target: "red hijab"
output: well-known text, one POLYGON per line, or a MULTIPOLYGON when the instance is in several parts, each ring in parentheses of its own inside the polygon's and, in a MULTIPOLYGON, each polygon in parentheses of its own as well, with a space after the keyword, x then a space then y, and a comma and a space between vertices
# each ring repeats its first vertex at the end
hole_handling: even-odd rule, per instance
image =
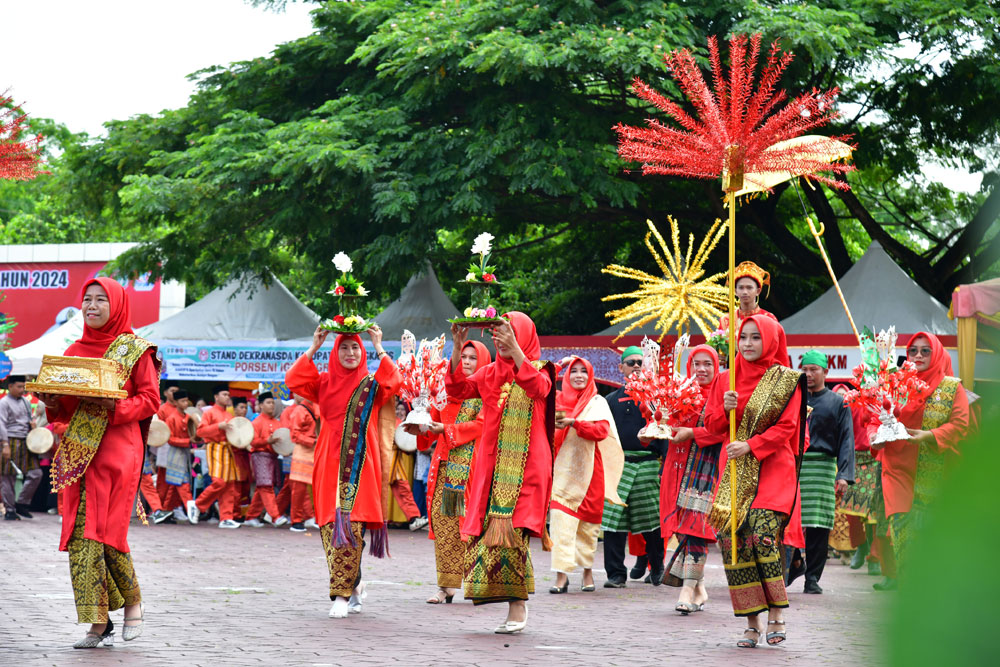
POLYGON ((762 352, 759 358, 753 362, 748 361, 739 353, 736 357, 736 390, 738 394, 737 418, 741 420, 744 407, 767 369, 776 364, 785 365, 788 359, 783 329, 777 321, 769 317, 758 314, 748 317, 741 322, 737 339, 738 345, 739 336, 747 323, 753 321, 757 326, 762 339, 762 352))
POLYGON ((81 301, 89 286, 96 284, 102 288, 108 297, 110 314, 107 323, 99 329, 87 325, 85 317, 82 337, 67 348, 64 354, 68 356, 74 356, 98 358, 103 356, 109 345, 122 333, 134 333, 131 327, 131 311, 130 300, 124 288, 115 280, 105 277, 91 279, 85 284, 81 293, 81 301))
POLYGON ((561 388, 556 397, 556 409, 566 411, 566 417, 577 418, 593 397, 598 394, 595 380, 593 367, 590 362, 574 355, 566 366, 561 388), (570 370, 577 363, 582 363, 587 373, 587 382, 583 388, 578 390, 571 386, 569 379, 570 370))
POLYGON ((332 399, 339 404, 342 398, 345 406, 353 393, 363 379, 369 374, 367 366, 367 353, 360 336, 356 334, 339 334, 335 340, 333 349, 331 352, 328 367, 328 371, 330 378, 328 400, 332 399), (357 367, 353 369, 346 368, 339 362, 339 348, 342 342, 355 341, 360 347, 360 361, 357 367))
POLYGON ((492 358, 488 348, 482 343, 478 341, 469 340, 462 346, 462 352, 466 348, 471 346, 475 350, 477 357, 476 368, 475 366, 474 373, 492 362, 492 358))
MULTIPOLYGON (((541 349, 534 322, 525 314, 518 311, 511 311, 502 316, 510 322, 515 338, 527 361, 535 361, 539 359, 541 349)), ((501 357, 498 351, 497 357, 485 371, 485 377, 491 385, 496 387, 513 380, 515 373, 515 366, 512 359, 501 357)))
POLYGON ((927 370, 917 372, 917 377, 928 384, 928 391, 919 396, 913 395, 909 397, 907 404, 900 409, 900 422, 910 428, 921 428, 923 420, 923 413, 927 398, 933 393, 944 378, 954 374, 951 359, 940 340, 934 335, 926 332, 918 332, 911 337, 906 345, 907 349, 914 344, 915 340, 921 337, 928 339, 932 351, 930 361, 927 370))
POLYGON ((693 367, 693 359, 699 354, 706 354, 711 358, 713 365, 713 373, 712 380, 706 385, 699 385, 703 396, 707 399, 712 385, 716 376, 718 376, 720 364, 717 351, 712 347, 706 344, 703 344, 691 349, 689 353, 686 365, 687 375, 690 379, 694 377, 693 367))

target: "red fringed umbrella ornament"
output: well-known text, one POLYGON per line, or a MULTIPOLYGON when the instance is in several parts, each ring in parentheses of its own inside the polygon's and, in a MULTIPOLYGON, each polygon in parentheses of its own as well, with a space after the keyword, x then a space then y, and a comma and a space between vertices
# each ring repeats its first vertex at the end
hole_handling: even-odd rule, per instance
POLYGON ((40 143, 42 138, 40 134, 22 140, 27 118, 19 106, 10 106, 13 100, 5 94, 0 94, 0 180, 31 180, 41 172, 38 168, 41 162, 40 153, 40 143))
MULTIPOLYGON (((712 88, 707 83, 689 50, 675 51, 664 57, 670 72, 695 111, 693 115, 637 78, 632 85, 636 94, 669 115, 679 127, 668 126, 654 119, 647 119, 647 128, 618 124, 614 128, 619 138, 619 153, 623 158, 642 163, 642 174, 659 174, 708 179, 721 178, 729 216, 729 369, 735 369, 735 212, 737 196, 771 189, 780 182, 805 175, 837 188, 848 188, 847 184, 820 173, 843 174, 854 167, 837 161, 849 157, 853 148, 845 143, 846 137, 825 137, 804 134, 829 123, 838 116, 832 105, 839 90, 807 92, 790 100, 777 84, 794 56, 782 51, 777 40, 772 45, 758 81, 756 72, 760 56, 761 34, 733 36, 729 41, 729 71, 726 77, 715 37, 707 41, 712 73, 712 88)), ((729 469, 732 558, 736 563, 736 463, 730 461, 729 469)), ((730 440, 735 439, 735 411, 730 412, 730 440)), ((735 391, 735 374, 730 370, 730 389, 735 391)))

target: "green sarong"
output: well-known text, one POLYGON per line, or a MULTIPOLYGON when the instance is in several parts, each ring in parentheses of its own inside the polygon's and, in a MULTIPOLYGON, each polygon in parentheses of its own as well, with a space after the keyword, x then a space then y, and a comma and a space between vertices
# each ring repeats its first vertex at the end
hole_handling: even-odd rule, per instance
POLYGON ((834 524, 836 501, 835 487, 837 471, 837 458, 825 454, 806 451, 803 456, 800 474, 800 482, 802 526, 832 529, 834 524))
POLYGON ((621 478, 618 487, 618 494, 627 505, 623 507, 605 502, 601 527, 605 532, 629 532, 635 534, 649 532, 659 528, 659 508, 660 462, 655 457, 647 460, 637 462, 625 461, 621 478))

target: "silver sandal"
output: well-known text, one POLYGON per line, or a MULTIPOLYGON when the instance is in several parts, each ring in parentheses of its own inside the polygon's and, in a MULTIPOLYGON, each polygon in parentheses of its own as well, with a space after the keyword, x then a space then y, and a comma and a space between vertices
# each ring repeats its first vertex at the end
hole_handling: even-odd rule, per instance
POLYGON ((96 648, 99 646, 112 647, 114 640, 114 626, 112 621, 108 619, 105 629, 102 633, 87 632, 84 638, 73 644, 73 649, 87 649, 96 648))
POLYGON ((122 635, 123 641, 130 641, 136 639, 142 634, 144 626, 144 603, 140 602, 140 616, 137 618, 124 618, 125 623, 132 621, 140 621, 139 625, 131 626, 123 625, 122 635))

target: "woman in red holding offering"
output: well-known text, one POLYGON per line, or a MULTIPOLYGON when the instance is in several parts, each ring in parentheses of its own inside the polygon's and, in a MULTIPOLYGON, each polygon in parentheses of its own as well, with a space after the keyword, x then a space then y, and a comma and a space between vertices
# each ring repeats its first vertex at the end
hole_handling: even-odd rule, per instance
POLYGON ((64 490, 63 520, 60 549, 69 552, 70 571, 79 622, 92 624, 90 630, 73 648, 92 648, 113 643, 114 626, 107 613, 125 607, 123 637, 127 642, 140 636, 143 626, 141 595, 126 538, 142 471, 145 441, 150 421, 159 407, 159 365, 153 344, 132 333, 130 301, 121 284, 109 278, 96 278, 86 284, 83 299, 84 330, 81 338, 66 349, 65 356, 114 359, 124 370, 119 388, 127 392, 127 399, 87 398, 38 394, 45 404, 50 423, 66 428, 53 464, 54 478, 53 491, 64 490))
POLYGON ((336 339, 330 357, 328 372, 320 373, 311 359, 327 339, 329 332, 319 327, 314 332, 312 345, 288 370, 285 381, 290 390, 315 403, 319 410, 321 428, 314 452, 313 491, 315 509, 330 574, 331 618, 343 618, 349 613, 361 613, 365 592, 360 569, 365 529, 371 532, 371 555, 379 558, 387 556, 388 467, 395 421, 393 398, 401 380, 398 369, 383 348, 381 329, 376 325, 367 330, 380 362, 375 374, 368 373, 366 352, 358 334, 340 334, 336 339))
MULTIPOLYGON (((528 541, 530 536, 542 537, 551 494, 555 391, 554 386, 554 368, 551 363, 538 361, 541 349, 534 324, 528 316, 519 312, 509 312, 502 316, 508 321, 492 329, 498 359, 467 377, 463 373, 457 356, 452 356, 451 371, 446 380, 446 392, 455 399, 482 398, 483 430, 473 461, 467 496, 466 513, 460 533, 468 542, 465 560, 464 596, 477 604, 509 602, 508 619, 494 631, 500 635, 523 631, 527 621, 526 599, 535 590, 528 541)), ((453 324, 454 349, 463 350, 468 328, 453 324)))

